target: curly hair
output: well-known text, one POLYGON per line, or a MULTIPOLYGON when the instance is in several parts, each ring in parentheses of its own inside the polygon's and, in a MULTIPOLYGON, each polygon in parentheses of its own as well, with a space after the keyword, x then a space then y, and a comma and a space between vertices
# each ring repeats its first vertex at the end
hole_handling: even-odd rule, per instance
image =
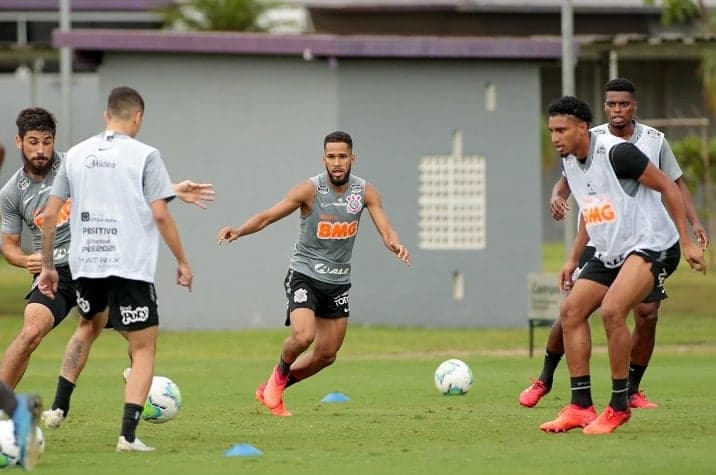
POLYGON ((551 103, 548 108, 548 114, 550 117, 560 115, 571 115, 588 124, 592 123, 593 116, 590 108, 587 103, 573 96, 562 96, 551 103))
POLYGON ((28 131, 39 131, 50 132, 53 137, 56 135, 56 119, 50 112, 45 109, 37 107, 23 109, 17 116, 16 123, 19 137, 23 139, 28 131))

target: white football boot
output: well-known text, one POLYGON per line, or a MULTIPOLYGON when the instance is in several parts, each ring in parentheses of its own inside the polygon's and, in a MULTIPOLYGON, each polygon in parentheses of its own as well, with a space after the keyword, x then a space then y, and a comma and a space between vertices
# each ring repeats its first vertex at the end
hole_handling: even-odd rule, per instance
POLYGON ((153 451, 156 449, 148 446, 142 442, 139 438, 135 438, 135 440, 131 443, 126 440, 125 437, 120 435, 118 441, 116 448, 116 452, 148 452, 153 451))

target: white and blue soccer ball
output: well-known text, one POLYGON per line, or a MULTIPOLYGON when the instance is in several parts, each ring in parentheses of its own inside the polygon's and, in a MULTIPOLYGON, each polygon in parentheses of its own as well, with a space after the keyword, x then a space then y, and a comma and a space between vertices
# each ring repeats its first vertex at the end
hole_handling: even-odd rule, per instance
MULTIPOLYGON (((18 465, 19 453, 20 451, 15 439, 14 430, 14 424, 12 420, 0 420, 0 468, 10 467, 18 465)), ((40 454, 44 453, 45 445, 45 441, 44 434, 40 428, 36 426, 36 436, 38 443, 38 449, 40 454)))
POLYGON ((450 359, 441 363, 434 372, 434 381, 437 388, 443 395, 461 395, 467 393, 470 389, 473 383, 473 375, 471 370, 466 363, 458 359, 450 359))
POLYGON ((163 423, 174 419, 180 410, 182 403, 182 398, 180 390, 176 383, 169 378, 162 376, 154 376, 152 382, 143 410, 142 417, 145 421, 152 423, 163 423))

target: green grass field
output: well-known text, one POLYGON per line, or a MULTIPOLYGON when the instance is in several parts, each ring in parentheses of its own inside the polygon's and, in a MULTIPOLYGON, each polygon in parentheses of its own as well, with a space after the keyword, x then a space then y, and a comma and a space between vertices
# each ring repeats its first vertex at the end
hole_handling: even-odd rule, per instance
MULTIPOLYGON (((682 267, 667 285, 672 297, 663 305, 656 353, 642 385, 661 408, 634 412, 631 422, 610 436, 588 437, 578 431, 557 435, 543 434, 537 426, 555 415, 569 399, 566 367, 559 368, 554 390, 533 410, 519 407, 516 396, 540 370, 541 358, 527 358, 527 327, 503 330, 399 328, 352 327, 336 364, 319 375, 288 390, 284 400, 295 416, 276 419, 253 401, 253 391, 274 365, 285 330, 226 332, 161 333, 156 372, 172 377, 182 389, 184 406, 177 419, 162 425, 140 424, 138 436, 159 450, 150 454, 114 454, 120 422, 123 391, 121 373, 127 362, 125 341, 109 331, 98 340, 75 394, 69 419, 59 430, 45 430, 47 449, 35 473, 44 474, 316 474, 541 473, 713 474, 716 442, 716 316, 709 293, 716 289, 716 278, 697 275, 682 267), (470 365, 476 378, 474 387, 466 396, 441 396, 434 387, 431 374, 440 362, 450 357, 460 357, 470 365), (265 452, 261 457, 223 457, 226 448, 246 442, 265 452), (331 391, 341 391, 352 399, 346 403, 324 404, 319 400, 331 391)), ((34 355, 20 389, 38 391, 49 405, 52 398, 62 351, 74 325, 74 316, 49 335, 34 355)), ((23 274, 2 264, 0 270, 0 345, 7 345, 21 325, 18 316, 27 282, 23 274)), ((609 374, 602 330, 597 317, 592 325, 596 346, 592 366, 595 402, 600 410, 609 398, 609 374)), ((545 270, 556 271, 562 254, 557 245, 545 247, 545 270)), ((546 328, 537 331, 538 348, 544 343, 546 328)))

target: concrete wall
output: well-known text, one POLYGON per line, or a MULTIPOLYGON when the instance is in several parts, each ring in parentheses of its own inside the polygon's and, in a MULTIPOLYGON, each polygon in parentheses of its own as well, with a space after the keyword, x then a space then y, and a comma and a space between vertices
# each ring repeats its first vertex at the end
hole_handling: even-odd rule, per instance
MULTIPOLYGON (((488 61, 372 60, 305 61, 295 58, 269 57, 106 53, 99 69, 97 83, 79 89, 73 102, 89 109, 76 113, 75 140, 102 129, 101 113, 107 91, 118 85, 132 85, 142 93, 146 102, 145 122, 139 138, 159 148, 174 180, 190 178, 215 183, 218 201, 206 211, 178 203, 171 204, 196 277, 192 294, 174 284, 175 268, 170 253, 163 245, 157 279, 162 327, 168 329, 212 329, 281 326, 286 312, 282 284, 297 231, 298 215, 288 217, 258 234, 243 238, 226 248, 215 245, 215 237, 221 225, 236 225, 284 196, 289 187, 324 169, 321 160, 323 135, 338 128, 352 133, 358 158, 353 171, 378 186, 386 210, 402 240, 413 252, 414 265, 408 268, 385 250, 366 212, 355 251, 351 312, 353 324, 412 325, 466 327, 524 326, 526 317, 526 274, 541 269, 540 171, 539 148, 540 91, 538 67, 529 63, 488 61), (463 131, 465 155, 481 155, 487 158, 487 247, 478 251, 426 251, 417 249, 417 206, 418 162, 423 155, 450 154, 454 129, 463 131), (455 270, 465 274, 465 299, 453 301, 451 277, 455 270), (485 111, 484 83, 497 84, 497 110, 485 111)), ((55 109, 56 99, 45 103, 55 109)))

